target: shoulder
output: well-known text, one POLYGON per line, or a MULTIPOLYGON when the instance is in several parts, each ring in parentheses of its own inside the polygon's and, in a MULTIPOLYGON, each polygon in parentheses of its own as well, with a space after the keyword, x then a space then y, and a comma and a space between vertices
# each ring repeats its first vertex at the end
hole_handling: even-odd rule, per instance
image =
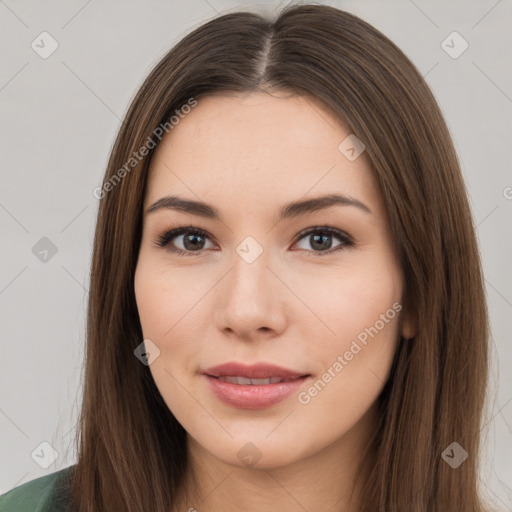
POLYGON ((74 467, 74 465, 59 471, 35 479, 18 486, 6 493, 0 496, 0 512, 64 512, 66 509, 66 504, 69 490, 68 483, 68 479, 74 467))

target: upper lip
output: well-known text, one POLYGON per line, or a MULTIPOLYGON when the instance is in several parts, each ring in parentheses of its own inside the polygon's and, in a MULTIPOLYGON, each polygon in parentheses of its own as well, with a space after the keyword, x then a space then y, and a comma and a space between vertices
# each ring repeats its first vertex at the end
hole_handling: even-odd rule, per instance
POLYGON ((262 379, 274 377, 285 379, 289 379, 301 377, 309 375, 308 373, 300 372, 271 364, 263 363, 259 363, 251 365, 247 365, 236 362, 228 362, 223 364, 213 367, 207 369, 202 372, 207 375, 215 377, 226 376, 237 376, 254 379, 262 379))

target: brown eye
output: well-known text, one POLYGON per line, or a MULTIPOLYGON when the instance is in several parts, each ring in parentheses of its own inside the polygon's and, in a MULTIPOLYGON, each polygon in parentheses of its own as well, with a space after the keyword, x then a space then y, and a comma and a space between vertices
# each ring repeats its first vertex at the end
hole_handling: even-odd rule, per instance
POLYGON ((309 245, 311 247, 311 251, 306 247, 301 247, 299 248, 319 255, 325 253, 329 254, 353 245, 352 239, 345 233, 334 228, 326 227, 319 227, 317 228, 309 229, 308 231, 300 235, 300 240, 305 240, 305 245, 309 245), (338 240, 338 244, 334 245, 332 240, 333 238, 338 240), (330 250, 333 246, 334 250, 330 250))
POLYGON ((172 252, 175 252, 181 255, 196 255, 198 251, 200 252, 205 248, 206 240, 210 240, 208 234, 204 231, 198 228, 188 227, 180 227, 178 228, 169 230, 158 236, 155 242, 158 247, 165 247, 172 252))

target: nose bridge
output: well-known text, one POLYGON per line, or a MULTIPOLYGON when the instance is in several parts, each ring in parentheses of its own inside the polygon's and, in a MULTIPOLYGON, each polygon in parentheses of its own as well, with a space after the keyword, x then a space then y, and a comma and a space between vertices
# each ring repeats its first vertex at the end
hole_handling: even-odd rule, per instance
POLYGON ((217 306, 222 309, 220 316, 223 320, 223 328, 228 327, 239 334, 249 335, 263 327, 274 330, 282 329, 282 312, 279 306, 280 296, 278 288, 279 283, 269 268, 271 264, 269 251, 264 250, 263 246, 252 237, 247 237, 237 246, 233 255, 231 272, 229 273, 221 290, 222 296, 217 306))
POLYGON ((264 284, 268 286, 268 275, 270 272, 268 268, 269 263, 269 251, 264 249, 263 245, 251 236, 247 236, 236 248, 233 257, 233 268, 230 279, 230 293, 237 295, 246 299, 251 298, 255 300, 259 298, 255 296, 251 297, 252 294, 259 294, 261 299, 265 288, 264 284))

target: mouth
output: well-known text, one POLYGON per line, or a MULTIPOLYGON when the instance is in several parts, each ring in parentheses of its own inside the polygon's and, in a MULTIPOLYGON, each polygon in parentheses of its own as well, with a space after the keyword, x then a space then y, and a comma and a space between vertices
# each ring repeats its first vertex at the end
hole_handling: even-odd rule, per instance
POLYGON ((210 368, 202 372, 208 383, 210 389, 219 400, 233 407, 244 409, 264 409, 283 401, 299 390, 307 380, 311 379, 311 374, 299 372, 282 367, 263 363, 249 366, 233 362, 210 368))
POLYGON ((268 363, 259 363, 248 365, 236 362, 228 362, 217 366, 206 369, 202 373, 215 378, 235 378, 240 380, 240 382, 232 382, 239 384, 251 384, 254 380, 256 385, 273 383, 303 377, 310 374, 298 371, 268 363), (273 379, 273 382, 258 382, 258 380, 273 379))
POLYGON ((248 378, 241 376, 218 376, 208 375, 208 376, 231 384, 244 385, 263 385, 276 384, 284 382, 288 382, 308 376, 308 375, 293 378, 285 379, 277 377, 273 377, 258 379, 254 379, 248 378))

